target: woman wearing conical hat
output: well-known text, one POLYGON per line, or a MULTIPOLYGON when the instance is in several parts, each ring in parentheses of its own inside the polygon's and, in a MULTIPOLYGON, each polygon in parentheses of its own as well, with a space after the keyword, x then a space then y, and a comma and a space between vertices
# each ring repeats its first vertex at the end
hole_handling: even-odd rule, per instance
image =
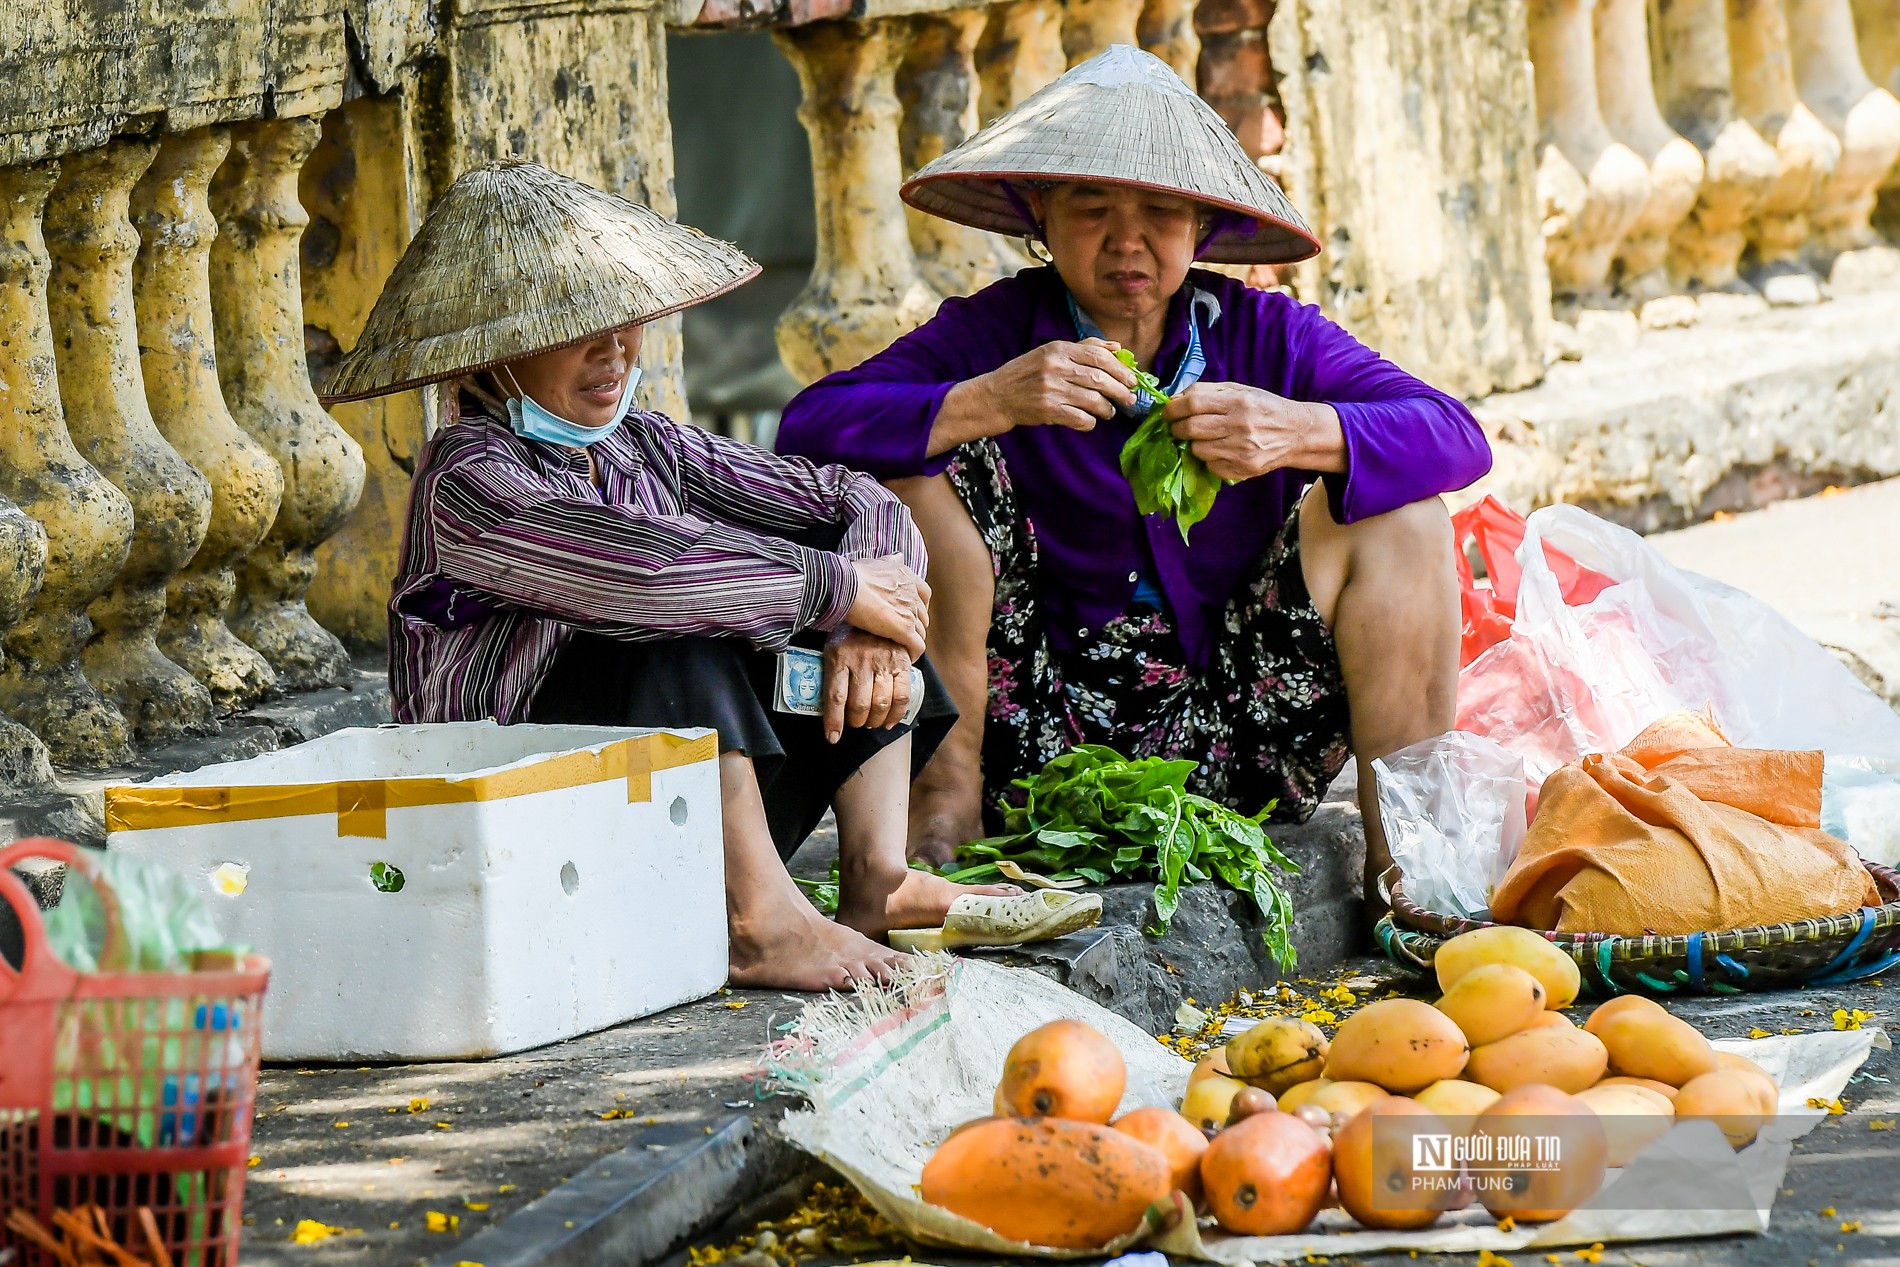
POLYGON ((1489 469, 1488 443, 1465 406, 1378 357, 1313 308, 1194 266, 1195 260, 1272 264, 1311 257, 1320 246, 1282 192, 1251 162, 1216 114, 1156 57, 1119 45, 1071 71, 917 173, 902 190, 911 206, 970 226, 1038 238, 1051 262, 944 304, 932 320, 862 364, 814 383, 784 411, 779 450, 854 466, 890 481, 911 508, 934 560, 930 651, 964 717, 913 790, 912 855, 936 861, 971 835, 1017 779, 1080 740, 1199 761, 1195 789, 1251 813, 1271 803, 1279 820, 1307 818, 1351 752, 1357 756, 1371 852, 1366 888, 1386 864, 1369 761, 1452 726, 1460 624, 1448 518, 1438 499, 1489 469), (1126 350, 1167 396, 1164 424, 1220 482, 1210 513, 1186 530, 1169 514, 1142 514, 1120 459, 1154 401, 1115 352, 1126 350))
POLYGON ((973 890, 905 867, 904 806, 911 778, 956 718, 927 662, 923 705, 913 725, 903 723, 928 620, 924 546, 899 500, 869 477, 759 450, 632 407, 643 324, 747 282, 759 267, 735 248, 531 163, 495 163, 464 175, 445 193, 394 270, 356 346, 330 378, 327 398, 345 401, 442 381, 454 416, 419 454, 400 568, 390 606, 390 680, 399 722, 494 720, 718 729, 733 982, 812 990, 882 976, 898 959, 880 940, 892 930, 942 924, 951 900, 966 893, 1015 894, 1007 885, 973 890), (843 870, 838 923, 820 918, 782 864, 831 806, 838 812, 843 870), (823 649, 823 718, 773 711, 774 652, 796 642, 823 649))

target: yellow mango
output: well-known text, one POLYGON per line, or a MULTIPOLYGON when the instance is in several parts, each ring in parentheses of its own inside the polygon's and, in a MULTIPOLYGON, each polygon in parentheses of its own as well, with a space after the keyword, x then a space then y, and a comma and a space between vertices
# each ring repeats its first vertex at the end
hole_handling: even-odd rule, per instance
POLYGON ((1780 1085, 1758 1064, 1734 1053, 1716 1051, 1715 1056, 1717 1070, 1734 1072, 1751 1079, 1762 1093, 1763 1111, 1771 1116, 1778 1111, 1780 1096, 1780 1085))
POLYGON ((1196 1083, 1189 1088, 1180 1107, 1180 1114, 1202 1131, 1217 1131, 1227 1124, 1233 1100, 1248 1085, 1237 1080, 1214 1074, 1196 1083))
POLYGON ((1483 964, 1458 979, 1435 1006, 1455 1022, 1473 1047, 1496 1041, 1526 1028, 1538 1016, 1545 1013, 1545 991, 1541 982, 1527 971, 1510 963, 1483 964))
POLYGON ((1575 1022, 1563 1013, 1554 1011, 1544 1011, 1535 1016, 1524 1028, 1528 1029, 1542 1027, 1575 1028, 1575 1022))
POLYGON ((1321 1091, 1332 1084, 1332 1080, 1322 1077, 1317 1077, 1295 1085, 1277 1097, 1279 1107, 1282 1112, 1292 1113, 1302 1106, 1313 1102, 1315 1096, 1321 1091))
POLYGON ((1599 1080, 1598 1086, 1627 1085, 1655 1093, 1673 1105, 1678 1089, 1672 1085, 1651 1079, 1622 1076, 1611 1076, 1599 1080))
POLYGON ((1478 1084, 1460 1079, 1446 1079, 1433 1084, 1413 1097, 1418 1103, 1439 1116, 1461 1134, 1469 1134, 1479 1116, 1500 1098, 1501 1093, 1478 1084))
POLYGON ((1350 1118, 1369 1105, 1388 1098, 1388 1092, 1376 1084, 1360 1081, 1334 1081, 1312 1096, 1308 1102, 1325 1110, 1330 1114, 1344 1114, 1350 1118))
POLYGON ((1707 1039, 1688 1023, 1658 1008, 1653 1011, 1645 1009, 1625 1009, 1602 1021, 1595 1032, 1609 1053, 1611 1074, 1649 1078, 1678 1087, 1716 1068, 1715 1052, 1707 1039))
POLYGON ((1457 1077, 1464 1068, 1470 1047, 1463 1033, 1447 1015, 1418 999, 1392 998, 1370 1004, 1341 1023, 1330 1048, 1325 1074, 1336 1081, 1368 1081, 1396 1094, 1410 1094, 1442 1079, 1457 1077))
POLYGON ((1528 972, 1545 986, 1545 1008, 1558 1011, 1574 1002, 1581 988, 1580 972, 1576 963, 1549 941, 1531 930, 1507 925, 1498 925, 1469 931, 1451 939, 1437 949, 1433 961, 1441 991, 1449 993, 1458 980, 1484 964, 1511 964, 1528 972))
POLYGON ((1668 1101, 1654 1092, 1628 1085, 1593 1087, 1577 1094, 1577 1098, 1587 1104, 1602 1119, 1609 1150, 1608 1164, 1612 1167, 1624 1167, 1645 1147, 1668 1132, 1674 1124, 1674 1113, 1668 1101))
POLYGON ((1465 1078, 1504 1093, 1530 1085, 1548 1085, 1571 1095, 1591 1087, 1603 1076, 1608 1057, 1602 1042, 1582 1029, 1558 1027, 1541 1027, 1522 1031, 1472 1051, 1465 1078))
POLYGON ((1276 1095, 1301 1083, 1320 1076, 1324 1069, 1330 1045, 1323 1032, 1313 1023, 1293 1017, 1277 1017, 1265 1020, 1227 1042, 1225 1049, 1226 1062, 1233 1076, 1276 1095))
POLYGON ((1680 1087, 1675 1103, 1676 1121, 1711 1120, 1720 1128, 1732 1147, 1741 1148, 1752 1142, 1770 1112, 1764 1110, 1760 1089, 1749 1074, 1731 1070, 1717 1070, 1691 1079, 1680 1087))
POLYGON ((1593 1009, 1584 1027, 1592 1033, 1599 1033, 1601 1026, 1616 1016, 1628 1012, 1640 1012, 1650 1014, 1667 1014, 1666 1010, 1652 999, 1638 995, 1623 995, 1611 999, 1593 1009))

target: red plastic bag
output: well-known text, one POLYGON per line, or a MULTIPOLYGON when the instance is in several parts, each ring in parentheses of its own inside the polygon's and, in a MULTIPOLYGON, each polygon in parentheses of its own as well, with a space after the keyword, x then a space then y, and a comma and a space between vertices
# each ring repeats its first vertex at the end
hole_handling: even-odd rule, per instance
MULTIPOLYGON (((1461 667, 1471 664, 1484 650, 1510 637, 1522 572, 1515 557, 1525 535, 1525 518, 1489 496, 1453 515, 1455 559, 1461 586, 1461 606, 1464 619, 1461 650, 1461 667), (1488 584, 1481 586, 1474 577, 1468 547, 1474 545, 1485 566, 1488 584)), ((1546 544, 1545 557, 1558 581, 1564 602, 1572 606, 1585 605, 1616 583, 1612 578, 1582 567, 1564 553, 1546 544)))

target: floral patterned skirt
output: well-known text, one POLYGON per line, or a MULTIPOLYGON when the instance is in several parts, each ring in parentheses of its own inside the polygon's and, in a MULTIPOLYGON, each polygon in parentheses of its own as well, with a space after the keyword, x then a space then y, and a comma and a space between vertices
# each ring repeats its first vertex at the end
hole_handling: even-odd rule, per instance
POLYGON ((991 440, 960 447, 945 472, 990 549, 997 591, 989 639, 989 703, 983 749, 986 812, 1014 792, 1010 785, 1077 743, 1103 743, 1131 756, 1195 760, 1190 789, 1248 814, 1272 804, 1275 821, 1305 821, 1349 756, 1349 713, 1336 647, 1306 588, 1298 550, 1298 506, 1226 608, 1211 661, 1203 673, 1192 672, 1165 611, 1123 615, 1105 624, 1088 646, 1060 654, 1049 645, 1039 593, 1038 551, 1034 530, 1017 500, 1002 455, 991 440))

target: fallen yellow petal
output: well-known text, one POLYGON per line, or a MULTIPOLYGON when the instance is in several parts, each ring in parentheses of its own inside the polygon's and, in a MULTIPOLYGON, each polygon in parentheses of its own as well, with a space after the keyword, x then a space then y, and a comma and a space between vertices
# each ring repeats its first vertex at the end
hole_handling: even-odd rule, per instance
POLYGON ((1870 1122, 1869 1129, 1875 1131, 1889 1131, 1895 1128, 1895 1120, 1881 1120, 1877 1119, 1870 1122))
POLYGON ((436 1129, 453 1129, 453 1123, 446 1121, 438 1121, 433 1124, 436 1129))
POLYGON ((407 1103, 407 1112, 414 1114, 419 1114, 428 1110, 431 1102, 425 1097, 412 1097, 407 1103))
POLYGON ((1497 1220, 1497 1227, 1500 1232, 1509 1232, 1514 1230, 1515 1225, 1514 1216, 1507 1215, 1497 1220))
POLYGON ((1840 1225, 1840 1229, 1842 1233, 1859 1233, 1863 1227, 1860 1221, 1855 1220, 1853 1221, 1843 1221, 1840 1225))
POLYGON ((515 1190, 516 1185, 511 1183, 506 1183, 501 1185, 497 1189, 497 1193, 504 1195, 515 1190))
POLYGON ((1835 1216, 1836 1212, 1835 1206, 1826 1207, 1819 1211, 1820 1216, 1826 1218, 1831 1218, 1835 1216))
POLYGON ((324 1224, 317 1220, 303 1219, 297 1223, 292 1235, 292 1243, 299 1245, 307 1245, 319 1243, 332 1237, 346 1234, 345 1229, 324 1224))
POLYGON ((491 1204, 486 1202, 465 1201, 465 1208, 475 1212, 480 1212, 488 1210, 491 1204))
POLYGON ((248 1168, 255 1168, 261 1164, 261 1157, 256 1155, 248 1156, 246 1164, 248 1168))
POLYGON ((333 1129, 347 1129, 351 1124, 347 1121, 337 1121, 333 1123, 333 1129))
POLYGON ((1757 1027, 1749 1029, 1746 1036, 1751 1039, 1762 1039, 1771 1036, 1770 1031, 1757 1027))
POLYGON ((442 1233, 455 1230, 459 1225, 459 1216, 431 1210, 425 1213, 425 1222, 428 1231, 432 1233, 442 1233))

